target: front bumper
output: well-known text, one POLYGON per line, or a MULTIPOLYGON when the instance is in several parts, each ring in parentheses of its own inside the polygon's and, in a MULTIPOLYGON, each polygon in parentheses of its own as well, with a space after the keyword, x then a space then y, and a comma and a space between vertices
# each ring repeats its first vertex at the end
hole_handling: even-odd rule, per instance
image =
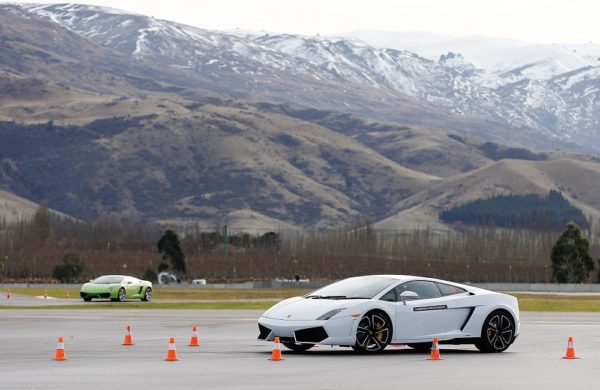
POLYGON ((303 343, 333 345, 340 345, 351 346, 355 344, 355 333, 358 320, 350 316, 340 318, 320 321, 316 320, 312 321, 293 321, 260 317, 258 321, 260 334, 259 339, 267 341, 273 341, 275 337, 279 337, 281 342, 303 343))
POLYGON ((80 294, 81 298, 111 298, 111 292, 92 292, 80 291, 80 294))

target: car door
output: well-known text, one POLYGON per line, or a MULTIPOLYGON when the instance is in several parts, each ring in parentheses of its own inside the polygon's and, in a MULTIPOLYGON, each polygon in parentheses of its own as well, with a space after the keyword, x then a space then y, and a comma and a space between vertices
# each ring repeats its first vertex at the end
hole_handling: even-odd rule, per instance
POLYGON ((136 280, 133 278, 126 278, 124 282, 125 282, 126 296, 128 298, 133 298, 137 296, 137 292, 139 288, 139 283, 136 283, 136 280))
POLYGON ((409 341, 430 340, 434 337, 444 339, 456 334, 460 326, 461 316, 457 309, 456 302, 452 296, 443 296, 434 282, 423 280, 415 280, 403 283, 396 287, 396 295, 398 300, 396 304, 396 323, 394 331, 396 340, 409 341), (403 291, 411 291, 417 294, 416 299, 403 301, 400 297, 403 291))
POLYGON ((472 294, 460 287, 442 282, 435 282, 442 295, 446 297, 451 296, 453 301, 453 307, 452 311, 453 316, 451 324, 453 329, 450 329, 448 333, 462 334, 464 328, 475 309, 475 306, 471 298, 472 294))

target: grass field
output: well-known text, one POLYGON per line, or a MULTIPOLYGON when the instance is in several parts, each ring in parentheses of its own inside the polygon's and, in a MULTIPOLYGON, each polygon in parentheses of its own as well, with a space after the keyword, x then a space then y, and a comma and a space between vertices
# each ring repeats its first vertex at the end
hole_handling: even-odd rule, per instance
MULTIPOLYGON (((190 300, 190 302, 129 302, 125 304, 106 302, 93 303, 89 305, 63 305, 39 306, 39 308, 50 309, 54 308, 67 309, 107 309, 133 309, 137 308, 152 309, 230 309, 253 309, 258 310, 267 309, 279 300, 305 294, 309 290, 299 289, 241 289, 161 288, 154 291, 154 298, 162 300, 190 300), (220 302, 193 302, 199 300, 216 300, 220 302), (252 302, 246 300, 262 300, 252 302)), ((519 300, 520 311, 553 312, 600 312, 600 296, 594 295, 533 294, 521 293, 513 293, 519 300)), ((79 294, 79 289, 57 289, 48 288, 47 292, 49 297, 65 298, 68 291, 70 298, 77 298, 79 294)), ((21 294, 33 296, 40 296, 44 294, 44 289, 36 288, 11 289, 12 294, 21 294)), ((27 307, 4 306, 0 305, 0 309, 33 308, 27 307)), ((7 289, 0 289, 4 294, 7 289)))
POLYGON ((114 302, 102 302, 85 304, 63 305, 27 306, 4 306, 0 305, 0 310, 5 309, 66 309, 84 310, 107 309, 159 309, 163 310, 167 309, 180 310, 265 310, 274 305, 278 301, 266 301, 252 302, 244 301, 240 302, 230 301, 223 301, 221 302, 128 302, 124 303, 114 302))
MULTIPOLYGON (((192 288, 165 288, 155 288, 152 296, 156 299, 199 300, 218 300, 263 299, 268 299, 279 300, 308 293, 311 290, 299 289, 214 289, 192 288)), ((60 298, 64 298, 68 295, 71 299, 79 297, 79 289, 43 288, 16 288, 10 290, 14 294, 20 294, 32 296, 43 296, 46 289, 48 297, 60 298)), ((0 289, 4 293, 7 289, 0 289)))
POLYGON ((580 295, 546 294, 526 294, 516 293, 514 294, 519 300, 519 306, 521 311, 550 312, 600 312, 600 296, 596 295, 580 295))

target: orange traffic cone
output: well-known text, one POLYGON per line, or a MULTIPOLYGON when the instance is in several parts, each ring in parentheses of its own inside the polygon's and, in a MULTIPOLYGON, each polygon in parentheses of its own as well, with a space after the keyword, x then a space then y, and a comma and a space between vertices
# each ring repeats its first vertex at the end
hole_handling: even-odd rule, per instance
POLYGON ((122 345, 131 346, 129 345, 134 345, 134 344, 131 333, 131 326, 129 325, 127 325, 126 329, 126 333, 122 345))
POLYGON ((68 289, 66 292, 66 299, 70 299, 70 295, 68 289))
POLYGON ((64 346, 63 338, 62 336, 58 338, 58 339, 54 360, 59 361, 67 360, 65 353, 64 346))
POLYGON ((176 351, 175 340, 173 337, 171 337, 169 342, 169 346, 167 356, 165 360, 168 361, 176 361, 178 360, 176 351))
POLYGON ((442 360, 439 349, 438 344, 438 339, 434 337, 431 349, 431 353, 429 358, 426 360, 442 360))
POLYGON ((269 360, 273 361, 277 361, 284 360, 282 357, 280 340, 279 337, 275 337, 274 344, 275 344, 273 349, 272 352, 271 358, 269 360))
POLYGON ((191 347, 200 346, 199 341, 197 330, 197 328, 198 327, 194 326, 192 328, 192 334, 189 345, 191 347))
POLYGON ((566 354, 563 358, 564 359, 579 359, 579 358, 575 356, 575 353, 573 345, 573 337, 569 337, 568 340, 568 345, 567 349, 566 354))
POLYGON ((47 289, 45 289, 44 292, 44 299, 47 299, 47 289))

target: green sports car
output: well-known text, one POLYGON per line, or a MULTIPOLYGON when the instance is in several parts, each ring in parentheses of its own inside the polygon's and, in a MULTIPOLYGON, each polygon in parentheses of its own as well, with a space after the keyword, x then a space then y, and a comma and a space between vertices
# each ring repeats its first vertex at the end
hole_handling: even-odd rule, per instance
POLYGON ((80 291, 80 295, 84 300, 88 302, 95 298, 109 298, 113 301, 118 301, 122 302, 128 299, 140 299, 143 301, 150 301, 152 298, 152 283, 148 281, 138 279, 130 276, 116 275, 105 275, 97 278, 83 285, 80 291))

